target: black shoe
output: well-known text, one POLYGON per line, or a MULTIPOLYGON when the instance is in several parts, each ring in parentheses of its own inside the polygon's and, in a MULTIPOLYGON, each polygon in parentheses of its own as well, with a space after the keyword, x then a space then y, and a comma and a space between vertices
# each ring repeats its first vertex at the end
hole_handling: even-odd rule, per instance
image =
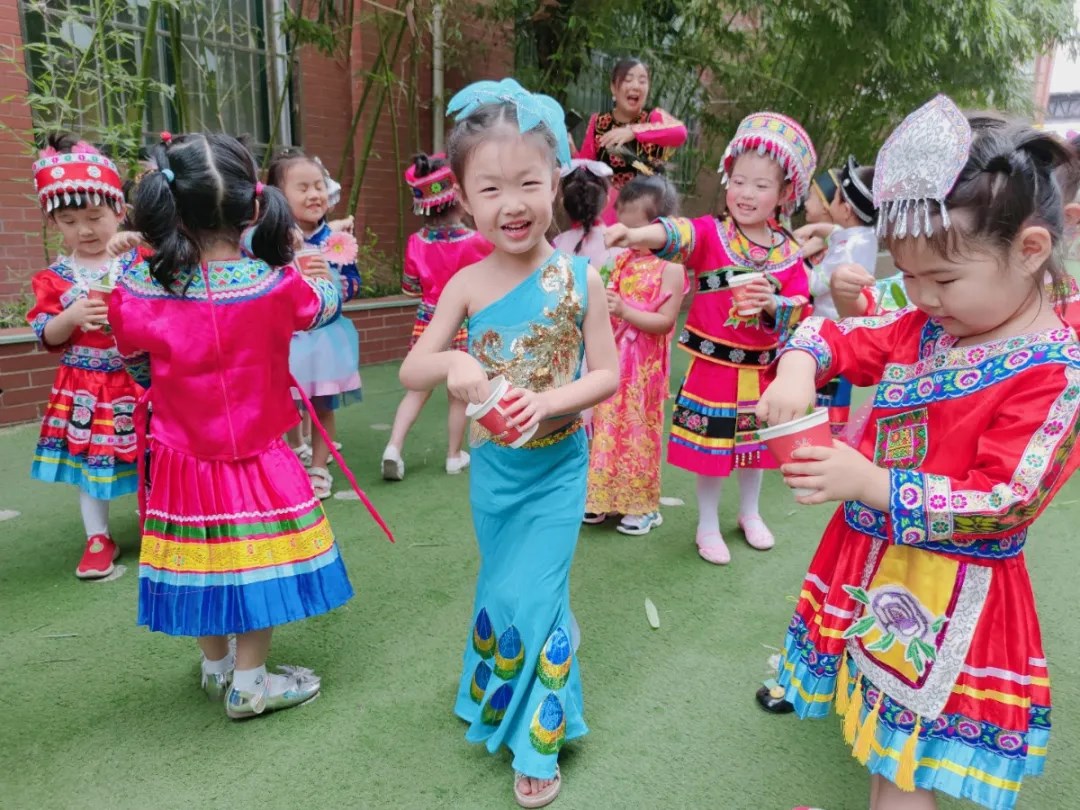
MULTIPOLYGON (((773 714, 785 714, 793 712, 794 708, 793 704, 787 701, 783 696, 775 697, 772 691, 767 686, 762 686, 757 691, 755 697, 760 706, 766 711, 773 714)), ((782 690, 778 687, 777 692, 782 690)))

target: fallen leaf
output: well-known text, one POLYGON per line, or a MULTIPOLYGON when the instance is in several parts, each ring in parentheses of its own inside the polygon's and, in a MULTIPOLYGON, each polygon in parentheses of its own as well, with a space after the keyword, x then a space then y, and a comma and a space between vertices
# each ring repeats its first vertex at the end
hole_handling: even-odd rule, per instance
POLYGON ((111 573, 106 577, 94 580, 90 582, 109 582, 114 581, 123 576, 127 569, 126 565, 116 565, 112 573, 111 573))
POLYGON ((683 499, 675 497, 661 497, 660 500, 661 505, 668 506, 683 506, 685 503, 683 499))
POLYGON ((645 609, 648 622, 653 629, 658 629, 660 626, 660 622, 657 609, 651 599, 647 598, 645 600, 645 609))
POLYGON ((390 424, 382 423, 377 423, 370 425, 371 429, 378 431, 388 431, 392 428, 390 424))
POLYGON ((4 521, 12 519, 18 517, 20 514, 20 512, 13 510, 0 510, 0 521, 4 521))
POLYGON ((352 501, 359 500, 359 495, 351 489, 335 492, 332 497, 336 500, 347 500, 345 501, 354 500, 352 501))

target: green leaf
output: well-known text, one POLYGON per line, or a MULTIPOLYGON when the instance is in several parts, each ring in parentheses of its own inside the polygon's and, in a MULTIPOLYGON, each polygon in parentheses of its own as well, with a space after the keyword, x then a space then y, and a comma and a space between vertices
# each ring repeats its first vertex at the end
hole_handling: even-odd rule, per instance
POLYGON ((648 622, 653 629, 659 629, 660 623, 657 608, 650 598, 645 598, 645 609, 648 622))
POLYGON ((844 585, 843 587, 846 593, 855 600, 868 606, 870 602, 867 592, 863 588, 856 586, 844 585))
POLYGON ((888 633, 875 642, 866 646, 866 650, 884 652, 889 650, 894 644, 896 640, 894 633, 888 633))
POLYGON ((946 618, 945 616, 940 616, 935 620, 931 626, 931 628, 935 633, 939 633, 945 624, 946 618))
POLYGON ((844 634, 844 639, 863 636, 876 626, 876 619, 872 616, 866 616, 856 622, 847 629, 844 634))
POLYGON ((893 283, 891 287, 892 296, 899 307, 904 309, 908 304, 908 300, 901 286, 897 283, 893 283))

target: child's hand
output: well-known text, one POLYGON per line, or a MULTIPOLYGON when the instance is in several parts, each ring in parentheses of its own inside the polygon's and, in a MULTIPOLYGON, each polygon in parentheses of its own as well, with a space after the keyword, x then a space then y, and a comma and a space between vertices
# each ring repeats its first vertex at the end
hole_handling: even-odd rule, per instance
POLYGON ((744 285, 748 302, 754 306, 764 310, 771 315, 775 313, 777 304, 773 286, 766 279, 757 279, 744 285))
POLYGON ((534 392, 528 389, 514 388, 506 395, 506 399, 513 403, 506 409, 505 413, 509 425, 517 428, 523 432, 529 429, 550 415, 545 394, 534 392))
POLYGON ((816 224, 807 224, 791 232, 792 236, 800 245, 804 245, 810 240, 817 237, 817 228, 816 224))
POLYGON ((101 329, 107 324, 108 310, 108 305, 105 301, 83 297, 76 300, 64 311, 64 315, 74 327, 87 332, 97 331, 101 329))
POLYGON ((344 232, 352 234, 354 231, 354 216, 351 215, 345 218, 330 221, 328 224, 329 229, 333 232, 344 232))
POLYGON ((606 293, 608 310, 611 315, 618 318, 622 318, 625 306, 622 297, 616 291, 608 289, 606 293))
POLYGON ((300 268, 302 274, 308 277, 321 278, 330 281, 334 280, 327 260, 321 255, 317 256, 312 256, 304 263, 306 266, 300 268))
POLYGON ((872 493, 888 489, 888 471, 875 465, 855 449, 842 442, 834 440, 832 447, 805 447, 796 449, 792 454, 798 461, 783 465, 784 482, 790 487, 817 490, 814 494, 797 498, 799 503, 810 505, 824 503, 828 501, 875 500, 872 493))
POLYGON ((856 306, 862 296, 863 289, 874 286, 876 279, 859 264, 843 264, 836 268, 830 279, 830 291, 835 302, 846 304, 848 309, 856 308, 860 311, 864 311, 863 306, 856 306))
POLYGON ((812 237, 800 245, 801 253, 804 258, 812 258, 825 251, 827 248, 825 241, 819 237, 812 237))
POLYGON ((627 226, 621 223, 615 223, 605 228, 604 238, 606 247, 621 247, 626 248, 631 247, 630 237, 631 231, 627 226))
POLYGON ((129 252, 142 244, 142 236, 139 232, 133 231, 120 231, 109 240, 106 246, 106 251, 110 257, 115 258, 129 252))
POLYGON ((457 350, 453 355, 448 369, 446 381, 448 390, 451 395, 467 403, 474 404, 481 404, 490 396, 490 387, 487 375, 477 360, 467 353, 457 350))
POLYGON ((799 375, 785 375, 780 371, 777 377, 765 390, 756 407, 756 413, 760 421, 770 426, 775 426, 789 422, 806 415, 816 400, 816 393, 812 376, 808 381, 799 379, 799 375))

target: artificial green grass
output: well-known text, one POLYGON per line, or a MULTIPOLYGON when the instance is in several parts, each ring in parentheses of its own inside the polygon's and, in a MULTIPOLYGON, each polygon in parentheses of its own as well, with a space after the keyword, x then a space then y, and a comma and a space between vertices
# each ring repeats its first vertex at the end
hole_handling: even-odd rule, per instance
MULTIPOLYGON (((28 480, 35 426, 0 432, 0 509, 18 509, 23 515, 0 526, 0 736, 6 766, 0 769, 0 808, 513 808, 509 756, 492 757, 463 739, 465 727, 451 712, 470 615, 477 559, 467 502, 468 476, 449 477, 443 472, 445 403, 436 395, 409 439, 405 482, 377 481, 379 459, 400 394, 394 366, 364 368, 365 402, 339 412, 345 457, 398 536, 397 546, 387 544, 357 501, 328 500, 327 507, 358 596, 331 615, 284 627, 276 634, 270 662, 309 665, 323 676, 324 694, 310 706, 242 723, 231 722, 198 689, 198 655, 194 643, 136 628, 137 552, 134 497, 115 503, 112 524, 129 570, 116 582, 82 583, 72 576, 83 543, 75 490, 28 480)), ((726 569, 699 561, 694 546, 693 477, 670 467, 664 469, 664 492, 687 503, 664 509, 665 525, 645 537, 624 537, 611 526, 584 528, 572 573, 573 605, 584 630, 580 657, 590 735, 565 747, 561 760, 565 782, 558 808, 723 808, 733 810, 788 810, 799 803, 835 810, 865 810, 868 779, 841 740, 839 720, 806 721, 764 714, 752 699, 771 653, 782 639, 806 565, 832 509, 798 507, 775 473, 767 475, 762 510, 779 540, 767 554, 750 550, 734 528, 736 492, 726 491, 721 514, 734 559, 726 569), (650 630, 642 604, 649 596, 660 610, 661 629, 650 630)), ((1035 810, 1076 807, 1080 776, 1070 764, 1080 757, 1075 525, 1080 521, 1080 483, 1069 484, 1032 533, 1028 549, 1054 687, 1054 724, 1046 776, 1025 781, 1018 807, 1035 810)), ((944 800, 943 809, 973 806, 944 800)))

